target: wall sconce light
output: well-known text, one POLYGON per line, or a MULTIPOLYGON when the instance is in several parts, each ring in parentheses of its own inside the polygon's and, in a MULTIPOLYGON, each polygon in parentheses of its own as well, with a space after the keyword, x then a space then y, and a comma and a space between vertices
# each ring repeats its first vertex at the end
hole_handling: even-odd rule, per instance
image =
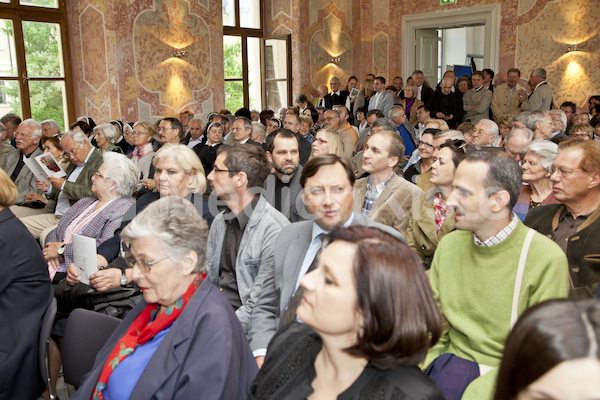
POLYGON ((330 59, 330 63, 338 64, 342 60, 341 57, 334 57, 330 59))
POLYGON ((567 49, 566 53, 574 52, 579 50, 578 44, 574 44, 572 45, 567 47, 567 49))
POLYGON ((187 56, 188 52, 185 50, 175 50, 177 51, 173 51, 172 56, 174 57, 181 58, 187 56))

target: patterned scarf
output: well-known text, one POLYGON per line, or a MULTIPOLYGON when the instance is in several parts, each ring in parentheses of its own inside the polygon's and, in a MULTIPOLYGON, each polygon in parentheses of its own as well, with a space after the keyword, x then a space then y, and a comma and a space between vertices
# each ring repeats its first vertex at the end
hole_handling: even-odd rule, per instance
POLYGON ((157 304, 148 304, 146 307, 130 325, 127 331, 117 343, 108 358, 99 377, 98 382, 92 395, 92 400, 101 400, 104 398, 102 392, 105 389, 110 376, 119 363, 123 361, 129 355, 134 352, 137 347, 146 343, 155 337, 156 334, 170 326, 179 316, 198 287, 201 281, 205 279, 206 274, 202 273, 195 278, 193 282, 184 294, 166 309, 163 313, 157 314, 161 307, 157 304))
POLYGON ((440 230, 443 223, 449 214, 453 209, 447 205, 446 200, 442 196, 441 191, 435 194, 433 205, 436 223, 436 232, 440 230))

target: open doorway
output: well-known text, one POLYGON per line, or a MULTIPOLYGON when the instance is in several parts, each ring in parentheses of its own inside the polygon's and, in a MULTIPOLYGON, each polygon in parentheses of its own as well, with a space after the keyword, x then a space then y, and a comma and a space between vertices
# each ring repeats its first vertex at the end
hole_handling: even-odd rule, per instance
POLYGON ((403 29, 403 44, 402 57, 403 75, 406 79, 415 69, 421 69, 432 86, 438 83, 447 65, 470 65, 472 57, 478 69, 487 68, 497 70, 498 64, 499 42, 500 10, 500 4, 490 5, 433 13, 406 15, 402 17, 403 29))

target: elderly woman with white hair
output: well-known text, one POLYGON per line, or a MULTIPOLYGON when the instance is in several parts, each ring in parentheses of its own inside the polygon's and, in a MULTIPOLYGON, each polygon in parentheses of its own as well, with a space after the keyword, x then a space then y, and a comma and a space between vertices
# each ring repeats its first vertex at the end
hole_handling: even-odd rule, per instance
POLYGON ((58 225, 46 238, 46 244, 43 252, 48 264, 51 279, 58 279, 66 277, 66 267, 73 262, 72 238, 75 233, 96 239, 97 245, 114 236, 115 230, 120 226, 124 213, 129 209, 133 202, 131 197, 140 173, 138 167, 124 155, 108 152, 103 155, 103 163, 98 170, 92 177, 92 185, 91 189, 95 196, 83 198, 77 202, 63 215, 58 225))
POLYGON ((525 148, 524 153, 523 162, 521 167, 523 172, 522 178, 523 182, 522 188, 516 204, 513 210, 520 219, 524 220, 528 212, 532 209, 541 205, 554 204, 560 203, 554 198, 550 176, 550 170, 558 151, 558 147, 555 143, 545 140, 534 140, 525 148))
POLYGON ((110 152, 123 153, 122 149, 115 144, 119 136, 119 135, 114 125, 109 123, 96 126, 93 130, 95 139, 99 150, 103 153, 110 152))
POLYGON ((118 398, 189 399, 193 398, 235 400, 245 399, 258 369, 240 324, 230 305, 206 276, 205 257, 208 233, 207 223, 189 202, 176 196, 168 196, 153 203, 133 219, 121 234, 124 246, 124 257, 133 272, 133 279, 142 290, 144 299, 127 315, 98 354, 91 371, 72 399, 118 398))

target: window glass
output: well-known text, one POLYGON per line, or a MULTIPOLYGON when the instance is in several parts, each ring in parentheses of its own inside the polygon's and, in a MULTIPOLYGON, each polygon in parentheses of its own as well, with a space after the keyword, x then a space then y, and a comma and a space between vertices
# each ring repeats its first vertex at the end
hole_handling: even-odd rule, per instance
POLYGON ((0 115, 4 115, 8 113, 14 113, 20 116, 22 115, 21 100, 18 81, 14 80, 10 81, 4 80, 0 88, 4 102, 5 103, 0 104, 0 115))
POLYGON ((261 68, 260 57, 260 38, 248 37, 248 73, 249 95, 249 104, 251 109, 261 110, 262 108, 261 68))
POLYGON ((287 81, 271 81, 266 83, 266 93, 267 109, 278 110, 280 107, 287 106, 287 96, 288 90, 287 85, 287 81))
POLYGON ((222 10, 223 26, 236 26, 235 15, 235 0, 222 0, 222 10))
POLYGON ((65 121, 68 120, 67 109, 65 81, 45 81, 29 80, 29 92, 32 118, 39 122, 48 119, 52 119, 58 122, 61 127, 65 127, 65 121))
POLYGON ((249 28, 260 29, 260 0, 244 0, 240 2, 240 26, 243 28, 249 28))
POLYGON ((18 75, 16 56, 14 32, 12 20, 6 19, 0 19, 0 76, 13 77, 17 77, 18 75))
POLYGON ((52 8, 58 8, 58 0, 20 0, 20 4, 23 5, 36 6, 52 8))
POLYGON ((59 24, 24 21, 22 24, 28 77, 60 77, 64 76, 64 69, 62 61, 63 57, 61 51, 60 29, 59 24))

